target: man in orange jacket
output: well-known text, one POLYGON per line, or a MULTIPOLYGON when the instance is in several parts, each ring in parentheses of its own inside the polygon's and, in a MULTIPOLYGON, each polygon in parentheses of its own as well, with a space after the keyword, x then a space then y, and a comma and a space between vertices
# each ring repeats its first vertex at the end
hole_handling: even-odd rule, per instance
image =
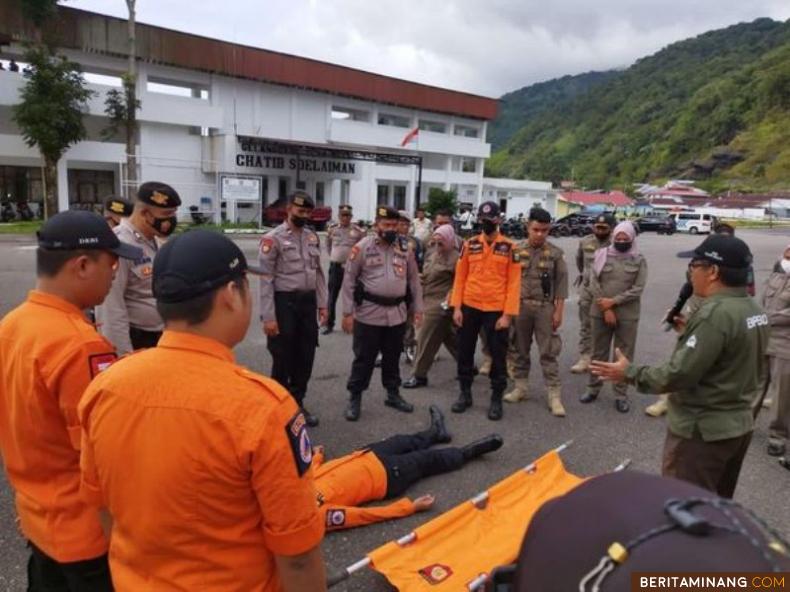
POLYGON ((478 217, 482 226, 481 234, 470 238, 465 242, 457 264, 450 304, 454 308, 453 319, 458 328, 458 377, 460 385, 460 396, 451 408, 454 413, 462 413, 472 406, 471 386, 474 374, 474 356, 478 334, 483 330, 491 354, 492 362, 489 374, 492 392, 488 416, 489 420, 500 420, 502 416, 502 397, 507 384, 505 362, 511 318, 519 315, 521 270, 518 254, 512 241, 500 234, 498 228, 500 217, 499 206, 493 202, 485 202, 480 206, 478 217))
POLYGON ((411 435, 397 435, 367 446, 348 455, 326 462, 321 447, 317 448, 313 456, 314 482, 319 507, 324 514, 326 530, 330 531, 356 527, 405 516, 430 509, 434 501, 433 495, 425 495, 413 501, 405 497, 384 506, 358 507, 365 502, 393 498, 401 495, 412 485, 421 479, 459 469, 467 462, 482 455, 499 449, 503 443, 501 435, 493 434, 460 448, 452 447, 429 449, 435 444, 451 442, 451 437, 445 426, 444 418, 438 407, 432 405, 430 409, 431 423, 427 430, 411 435))

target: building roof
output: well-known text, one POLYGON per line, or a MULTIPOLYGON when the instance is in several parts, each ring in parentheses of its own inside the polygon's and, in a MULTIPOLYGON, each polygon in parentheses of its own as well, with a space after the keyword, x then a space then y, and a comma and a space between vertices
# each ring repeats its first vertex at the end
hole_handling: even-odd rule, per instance
MULTIPOLYGON (((386 104, 483 120, 492 120, 496 116, 498 101, 494 99, 412 82, 342 66, 273 51, 223 41, 137 22, 136 31, 137 55, 143 61, 240 78, 301 88, 386 104)), ((59 5, 54 27, 58 35, 58 44, 63 48, 122 57, 128 57, 127 20, 59 5)), ((33 36, 33 26, 20 15, 16 2, 0 2, 0 39, 9 38, 20 42, 33 36)))
POLYGON ((585 206, 600 204, 611 205, 617 207, 623 207, 632 205, 634 201, 621 191, 614 191, 607 193, 595 193, 575 191, 563 192, 559 195, 565 201, 585 206))

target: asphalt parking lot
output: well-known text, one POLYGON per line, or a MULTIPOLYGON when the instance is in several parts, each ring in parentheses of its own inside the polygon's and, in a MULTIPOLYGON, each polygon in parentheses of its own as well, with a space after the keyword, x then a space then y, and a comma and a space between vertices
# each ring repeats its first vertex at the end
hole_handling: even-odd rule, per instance
MULTIPOLYGON (((461 417, 448 412, 456 393, 454 363, 444 350, 429 375, 430 387, 403 393, 417 407, 413 415, 404 415, 385 407, 378 371, 364 399, 361 421, 351 424, 342 418, 346 397, 345 384, 351 364, 351 337, 338 331, 320 339, 307 406, 322 419, 320 426, 311 431, 313 441, 324 445, 329 458, 394 433, 419 430, 427 423, 427 407, 434 402, 445 410, 455 443, 462 444, 496 430, 504 436, 505 446, 499 451, 456 472, 426 480, 413 488, 412 497, 429 492, 437 495, 437 506, 431 513, 326 536, 324 544, 325 559, 330 568, 340 568, 364 556, 365 552, 404 534, 422 522, 468 498, 565 441, 573 438, 574 444, 562 455, 571 471, 586 476, 607 472, 626 459, 632 459, 632 469, 658 473, 665 428, 664 421, 646 417, 641 410, 656 398, 631 392, 633 409, 626 415, 616 413, 608 387, 595 404, 582 406, 577 397, 584 392, 586 376, 572 375, 568 370, 577 358, 578 317, 575 294, 570 300, 561 332, 564 343, 560 362, 563 381, 563 399, 569 415, 563 419, 551 417, 546 409, 545 390, 534 350, 529 401, 506 407, 504 420, 496 424, 485 419, 488 383, 479 377, 474 385, 475 406, 461 417)), ((674 301, 684 277, 686 261, 677 258, 675 253, 695 247, 702 239, 686 235, 658 236, 652 233, 640 236, 637 244, 648 260, 649 278, 643 301, 636 360, 644 364, 657 364, 668 357, 675 334, 664 332, 659 324, 664 312, 674 301)), ((768 412, 762 412, 735 496, 786 535, 790 535, 790 506, 787 502, 790 473, 765 454, 768 412)), ((0 315, 17 305, 34 283, 34 243, 31 237, 1 236, 0 247, 0 315)), ((25 590, 26 547, 16 531, 11 495, 4 478, 0 479, 0 590, 15 591, 25 590)), ((790 238, 790 231, 742 231, 737 234, 749 243, 754 254, 758 292, 790 238)), ((253 321, 246 339, 236 350, 239 362, 266 375, 271 363, 259 323, 253 321)), ((333 590, 385 591, 391 589, 383 578, 372 572, 363 572, 333 590)), ((571 268, 578 239, 565 238, 554 241, 564 249, 571 268)), ((257 238, 237 238, 248 257, 256 257, 257 238)), ((409 377, 410 367, 402 364, 402 379, 409 377)))

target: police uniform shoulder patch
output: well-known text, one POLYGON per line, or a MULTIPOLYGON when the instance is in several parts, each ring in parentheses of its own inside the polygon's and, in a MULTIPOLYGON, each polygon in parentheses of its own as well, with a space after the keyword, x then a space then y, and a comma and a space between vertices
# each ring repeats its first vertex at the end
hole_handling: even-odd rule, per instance
POLYGON ((286 434, 292 450, 298 475, 301 477, 307 472, 311 465, 312 457, 312 445, 307 430, 306 422, 303 413, 299 410, 285 426, 286 434))
POLYGON ((319 243, 319 239, 318 235, 314 232, 312 232, 308 237, 308 241, 312 244, 314 245, 319 243))
POLYGON ((326 514, 326 528, 336 528, 344 526, 346 521, 346 514, 345 510, 339 509, 329 509, 326 514))
POLYGON ((261 241, 261 245, 260 249, 263 254, 268 254, 272 249, 274 245, 274 239, 265 237, 261 241))
POLYGON ((110 367, 118 358, 117 354, 114 352, 108 352, 106 353, 96 354, 89 356, 89 365, 91 378, 93 378, 103 371, 110 367))

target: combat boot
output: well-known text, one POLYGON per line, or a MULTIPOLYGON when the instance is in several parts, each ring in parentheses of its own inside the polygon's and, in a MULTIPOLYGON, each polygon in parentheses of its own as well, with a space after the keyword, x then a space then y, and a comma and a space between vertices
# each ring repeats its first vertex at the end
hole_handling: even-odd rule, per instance
POLYGON ((503 444, 503 439, 501 435, 497 434, 491 434, 483 438, 473 442, 461 448, 464 460, 466 462, 491 452, 498 450, 503 444))
POLYGON ((387 391, 387 395, 385 401, 385 405, 405 413, 411 413, 414 409, 413 405, 404 400, 399 393, 398 389, 391 389, 387 391))
POLYGON ((515 385, 512 391, 504 395, 503 400, 509 403, 517 403, 524 399, 526 399, 528 395, 528 379, 514 379, 515 385))
POLYGON ((457 413, 464 413, 466 409, 472 407, 473 402, 472 397, 471 386, 462 386, 458 398, 451 408, 452 412, 457 413))
POLYGON ((492 359, 488 356, 484 356, 483 364, 479 367, 478 373, 484 376, 488 376, 490 373, 492 363, 492 359))
POLYGON ((566 413, 561 400, 561 387, 557 386, 548 387, 547 398, 548 406, 553 416, 558 417, 565 417, 566 413))
POLYGON ((579 374, 587 372, 589 369, 591 361, 591 355, 587 354, 583 354, 577 362, 570 369, 571 373, 579 374))
POLYGON ((361 402, 362 392, 351 392, 348 405, 345 411, 344 416, 347 421, 356 421, 359 419, 361 412, 361 402))
POLYGON ((652 404, 645 408, 645 412, 648 416, 657 418, 662 416, 667 413, 668 405, 668 395, 662 394, 656 402, 652 404))
POLYGON ((487 416, 489 420, 493 421, 497 421, 501 420, 503 415, 502 396, 502 392, 492 392, 490 405, 488 411, 487 416))
POLYGON ((449 443, 453 438, 446 428, 445 419, 443 414, 439 407, 435 405, 429 406, 430 420, 431 421, 429 430, 432 435, 432 439, 434 443, 449 443))

